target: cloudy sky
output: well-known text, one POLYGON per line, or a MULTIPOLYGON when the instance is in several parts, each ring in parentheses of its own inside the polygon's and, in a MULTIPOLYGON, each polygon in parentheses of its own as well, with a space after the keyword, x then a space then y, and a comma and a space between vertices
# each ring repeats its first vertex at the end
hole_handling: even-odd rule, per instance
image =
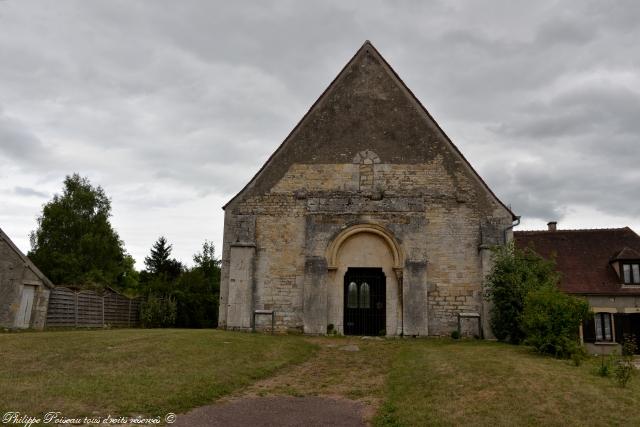
POLYGON ((365 40, 370 39, 429 110, 499 197, 524 218, 520 229, 543 228, 548 220, 558 220, 560 228, 628 226, 640 230, 640 1, 424 1, 406 2, 346 1, 234 1, 0 0, 0 225, 23 251, 29 251, 28 233, 34 229, 42 205, 61 189, 64 176, 77 171, 105 189, 113 203, 113 224, 140 267, 152 243, 163 233, 174 246, 174 255, 188 263, 206 238, 221 246, 223 212, 220 207, 246 183, 365 40))

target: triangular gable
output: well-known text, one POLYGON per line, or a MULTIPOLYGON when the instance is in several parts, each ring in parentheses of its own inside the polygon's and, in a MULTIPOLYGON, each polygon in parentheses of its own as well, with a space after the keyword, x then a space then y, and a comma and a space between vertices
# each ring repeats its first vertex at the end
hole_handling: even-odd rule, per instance
POLYGON ((12 241, 4 231, 0 227, 0 241, 6 242, 11 249, 18 255, 27 266, 38 278, 42 280, 45 285, 50 288, 56 287, 35 265, 27 256, 23 254, 20 250, 12 241))
POLYGON ((427 110, 373 45, 367 40, 329 85, 285 139, 253 177, 223 208, 224 209, 246 192, 252 188, 278 156, 288 145, 312 115, 345 77, 348 71, 362 55, 370 53, 381 63, 382 67, 395 83, 422 114, 427 125, 432 128, 446 143, 450 147, 453 154, 463 161, 471 173, 492 198, 512 215, 513 220, 517 217, 493 192, 434 119, 427 110))
POLYGON ((625 247, 615 255, 612 259, 612 261, 625 260, 640 260, 640 253, 637 251, 633 249, 628 247, 625 247))

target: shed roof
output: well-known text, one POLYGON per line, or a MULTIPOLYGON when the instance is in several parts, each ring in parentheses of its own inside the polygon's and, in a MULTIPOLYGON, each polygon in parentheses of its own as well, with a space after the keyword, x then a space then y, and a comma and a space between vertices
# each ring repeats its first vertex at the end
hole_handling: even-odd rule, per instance
POLYGON ((0 228, 0 241, 6 242, 9 247, 20 257, 28 268, 39 278, 40 278, 47 287, 51 288, 56 287, 35 265, 27 256, 23 254, 20 250, 12 241, 6 233, 0 228))

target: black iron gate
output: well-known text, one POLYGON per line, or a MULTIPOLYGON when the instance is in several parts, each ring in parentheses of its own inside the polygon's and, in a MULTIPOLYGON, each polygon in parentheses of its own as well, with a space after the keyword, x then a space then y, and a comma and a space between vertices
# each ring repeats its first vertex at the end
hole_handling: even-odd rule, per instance
POLYGON ((344 288, 344 335, 386 335, 386 278, 381 268, 349 268, 345 275, 344 288))

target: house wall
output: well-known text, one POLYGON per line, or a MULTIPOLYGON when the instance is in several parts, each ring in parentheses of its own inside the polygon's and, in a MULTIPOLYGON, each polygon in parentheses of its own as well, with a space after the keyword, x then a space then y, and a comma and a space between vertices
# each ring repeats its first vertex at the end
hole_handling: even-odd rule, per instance
MULTIPOLYGON (((640 295, 632 296, 598 295, 585 296, 593 313, 604 312, 615 314, 636 314, 640 313, 640 295)), ((621 349, 621 345, 615 342, 610 343, 585 343, 585 347, 590 354, 610 354, 614 352, 620 353, 621 349)), ((614 340, 618 340, 622 331, 615 330, 615 322, 613 325, 615 335, 614 340)))
POLYGON ((45 326, 47 308, 49 295, 49 291, 38 276, 34 273, 18 254, 13 250, 6 240, 0 238, 0 327, 7 328, 14 328, 16 325, 16 316, 19 309, 22 297, 22 293, 25 284, 35 286, 35 292, 30 322, 30 328, 41 329, 45 326))

